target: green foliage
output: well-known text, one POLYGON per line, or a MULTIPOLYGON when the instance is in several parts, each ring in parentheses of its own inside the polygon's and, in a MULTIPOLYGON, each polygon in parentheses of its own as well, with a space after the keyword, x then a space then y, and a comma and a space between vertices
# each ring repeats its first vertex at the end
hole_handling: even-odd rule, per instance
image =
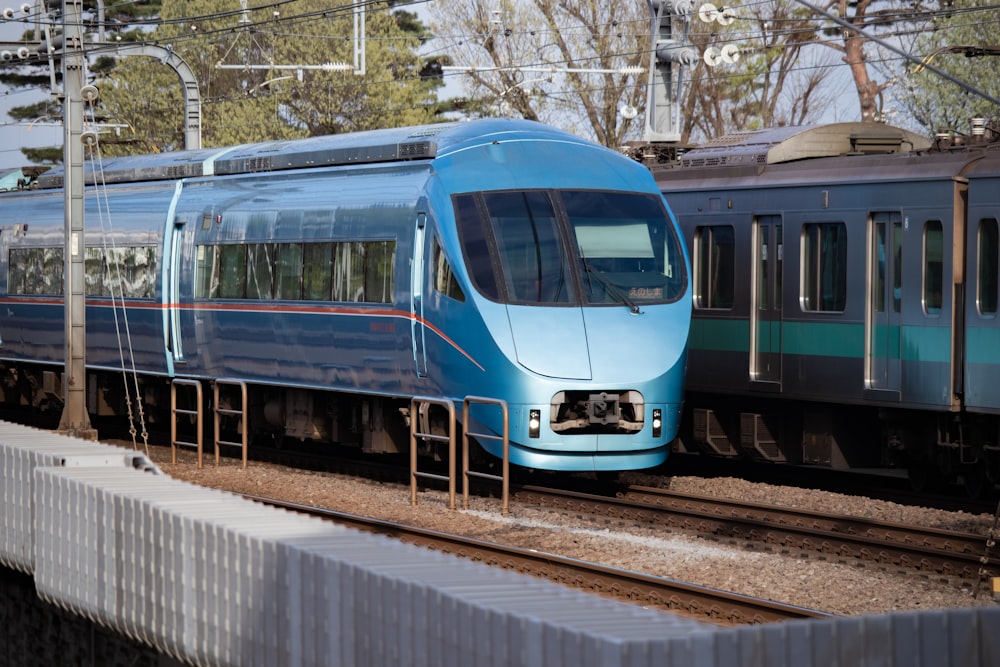
MULTIPOLYGON (((924 60, 954 78, 996 99, 1000 97, 1000 80, 997 76, 997 67, 1000 63, 1000 56, 987 54, 968 58, 967 53, 975 54, 981 47, 998 47, 995 9, 988 13, 961 11, 976 7, 970 0, 960 0, 952 6, 957 12, 937 21, 933 31, 923 33, 916 39, 915 52, 924 54, 924 60)), ((899 75, 899 82, 893 90, 893 96, 921 128, 931 135, 940 130, 968 134, 970 118, 977 116, 995 120, 999 114, 995 104, 924 67, 910 65, 899 75)))
MULTIPOLYGON (((425 29, 412 13, 390 14, 385 5, 369 5, 366 17, 366 73, 360 77, 350 72, 251 68, 256 65, 321 65, 332 62, 353 63, 353 15, 349 9, 331 9, 323 0, 304 0, 283 6, 289 15, 274 17, 270 10, 248 13, 253 26, 243 21, 231 2, 218 0, 167 0, 161 9, 163 22, 153 35, 160 44, 168 44, 195 72, 202 95, 202 142, 205 147, 432 122, 439 79, 420 76, 426 64, 415 53, 425 29), (248 66, 244 69, 218 69, 217 64, 248 66)), ((125 58, 100 80, 101 101, 108 115, 130 126, 137 140, 105 147, 114 154, 183 149, 184 123, 182 92, 175 72, 151 59, 125 58)))
POLYGON ((62 147, 43 147, 41 148, 21 148, 22 152, 28 160, 35 164, 61 164, 63 159, 63 151, 62 147))

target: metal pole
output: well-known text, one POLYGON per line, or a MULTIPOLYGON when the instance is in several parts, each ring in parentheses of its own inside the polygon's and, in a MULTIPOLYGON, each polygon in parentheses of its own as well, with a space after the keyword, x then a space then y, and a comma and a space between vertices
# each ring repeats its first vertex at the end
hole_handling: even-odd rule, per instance
POLYGON ((83 113, 82 92, 85 69, 82 53, 82 0, 63 0, 63 43, 62 68, 64 95, 64 162, 65 174, 64 193, 65 223, 64 268, 65 336, 64 407, 59 426, 59 432, 96 440, 96 431, 91 427, 86 402, 86 365, 84 244, 83 159, 83 113))

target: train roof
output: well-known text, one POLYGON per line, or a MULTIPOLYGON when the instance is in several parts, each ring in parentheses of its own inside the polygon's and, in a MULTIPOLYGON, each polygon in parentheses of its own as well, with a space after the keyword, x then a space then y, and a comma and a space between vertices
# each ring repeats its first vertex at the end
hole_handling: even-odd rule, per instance
POLYGON ((681 167, 725 167, 756 166, 782 163, 811 158, 859 154, 882 154, 924 150, 931 146, 930 139, 904 129, 873 123, 850 122, 824 125, 782 127, 734 133, 710 141, 681 155, 681 167))
MULTIPOLYGON (((427 160, 482 141, 518 138, 543 138, 588 143, 573 135, 536 122, 517 119, 487 119, 475 121, 443 123, 419 126, 387 129, 239 145, 231 147, 202 149, 106 159, 98 168, 90 161, 85 166, 85 183, 97 183, 99 170, 102 183, 121 183, 175 179, 217 175, 256 173, 339 165, 427 160)), ((63 186, 66 171, 58 166, 38 178, 38 188, 58 188, 63 186)))

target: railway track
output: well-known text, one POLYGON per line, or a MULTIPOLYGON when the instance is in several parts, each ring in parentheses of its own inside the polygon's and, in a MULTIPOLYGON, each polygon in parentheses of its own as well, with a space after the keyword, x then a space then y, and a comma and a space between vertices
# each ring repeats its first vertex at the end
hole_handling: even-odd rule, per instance
POLYGON ((979 535, 913 526, 849 516, 819 513, 791 508, 685 494, 647 487, 630 486, 614 498, 572 491, 526 486, 512 492, 512 504, 530 505, 611 517, 644 525, 675 528, 726 539, 766 545, 778 549, 817 553, 847 561, 863 561, 896 568, 970 580, 1000 575, 1000 558, 983 558, 987 538, 979 535))
POLYGON ((645 606, 659 608, 688 615, 722 625, 743 625, 832 616, 828 613, 659 577, 608 567, 537 551, 518 548, 442 532, 264 497, 247 495, 252 500, 346 524, 364 530, 382 534, 411 543, 540 577, 569 586, 645 606))

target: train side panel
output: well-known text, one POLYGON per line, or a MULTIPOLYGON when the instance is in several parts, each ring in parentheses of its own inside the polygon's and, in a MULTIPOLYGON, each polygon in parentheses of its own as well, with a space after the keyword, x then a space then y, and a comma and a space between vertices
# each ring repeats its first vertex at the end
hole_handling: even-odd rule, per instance
POLYGON ((180 238, 179 262, 174 267, 180 287, 178 347, 172 350, 177 375, 193 377, 218 377, 337 390, 367 387, 370 392, 394 395, 412 392, 415 373, 410 336, 409 270, 417 205, 427 167, 391 171, 370 169, 270 175, 252 179, 223 178, 187 184, 178 200, 176 216, 180 238), (331 277, 329 266, 338 252, 354 273, 331 277), (316 283, 310 282, 310 263, 318 265, 316 283), (380 206, 370 206, 377 195, 380 206), (260 273, 247 273, 260 266, 260 273))
POLYGON ((725 137, 682 157, 678 166, 656 169, 658 181, 677 212, 693 257, 694 301, 685 438, 698 448, 716 453, 840 467, 905 466, 917 487, 938 476, 963 483, 971 494, 1000 481, 1000 406, 997 308, 1000 258, 1000 150, 983 135, 935 146, 902 130, 871 125, 844 124, 812 128, 782 128, 725 137))

